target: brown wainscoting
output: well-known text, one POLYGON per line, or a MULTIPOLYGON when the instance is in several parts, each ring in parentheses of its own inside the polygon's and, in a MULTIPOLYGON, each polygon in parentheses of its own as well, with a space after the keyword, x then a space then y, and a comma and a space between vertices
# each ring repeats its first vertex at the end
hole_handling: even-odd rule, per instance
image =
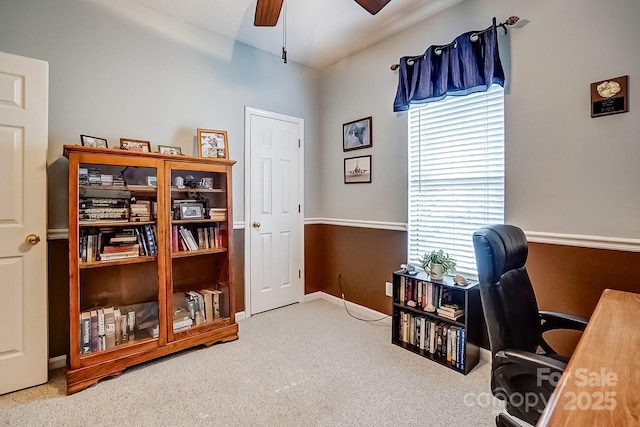
POLYGON ((392 272, 399 269, 401 264, 406 262, 407 240, 407 232, 401 231, 320 224, 305 225, 305 294, 320 291, 339 297, 341 296, 337 276, 342 275, 342 285, 346 300, 391 315, 391 298, 385 295, 385 281, 392 281, 392 272))
MULTIPOLYGON (((540 310, 558 311, 586 317, 590 317, 604 289, 608 288, 640 293, 640 253, 537 243, 529 243, 529 253, 527 268, 534 288, 540 310)), ((549 341, 559 352, 567 354, 573 351, 580 334, 562 331, 549 336, 549 341)))
MULTIPOLYGON (((339 297, 338 275, 342 273, 342 281, 346 300, 387 314, 391 314, 391 299, 385 296, 384 281, 391 281, 391 275, 406 259, 407 232, 398 231, 319 224, 305 225, 305 265, 306 273, 305 294, 320 291, 339 297)), ((537 243, 531 242, 529 246, 527 267, 536 295, 541 310, 558 311, 587 317, 591 315, 603 290, 608 288, 640 293, 640 253, 537 243)), ((548 341, 562 354, 571 354, 581 333, 562 331, 547 334, 548 341)), ((485 331, 482 346, 489 349, 485 331)))
MULTIPOLYGON (((48 281, 49 358, 67 354, 69 335, 68 321, 69 311, 69 274, 68 239, 48 240, 48 281)), ((234 229, 233 234, 234 243, 233 278, 236 289, 236 312, 244 311, 244 229, 234 229)))

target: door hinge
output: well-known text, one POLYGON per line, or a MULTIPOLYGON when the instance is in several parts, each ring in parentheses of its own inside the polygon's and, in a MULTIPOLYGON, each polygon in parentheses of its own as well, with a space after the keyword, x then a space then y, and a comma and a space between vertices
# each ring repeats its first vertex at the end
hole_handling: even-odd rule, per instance
POLYGON ((299 278, 301 278, 301 271, 299 268, 298 273, 299 278))
POLYGON ((298 139, 298 147, 301 148, 301 139, 298 139))
POLYGON ((298 212, 301 213, 301 206, 299 203, 298 208, 298 212))

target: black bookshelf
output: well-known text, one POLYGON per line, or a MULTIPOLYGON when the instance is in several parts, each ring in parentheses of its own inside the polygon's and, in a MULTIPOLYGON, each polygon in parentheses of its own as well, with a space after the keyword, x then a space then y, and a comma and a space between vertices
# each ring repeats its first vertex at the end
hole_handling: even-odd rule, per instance
POLYGON ((466 375, 478 364, 482 334, 482 315, 479 288, 476 281, 462 286, 455 284, 452 277, 445 276, 443 280, 433 280, 424 272, 409 275, 403 270, 393 272, 392 343, 421 356, 466 375), (437 308, 444 303, 448 304, 455 303, 463 310, 463 315, 455 320, 438 315, 437 308), (424 318, 424 329, 417 328, 415 323, 422 323, 419 318, 424 318), (456 339, 454 341, 447 332, 454 331, 456 339), (425 334, 424 344, 419 340, 420 334, 425 334), (437 349, 438 336, 441 340, 440 352, 437 349), (435 343, 435 348, 430 350, 430 343, 435 343), (455 351, 449 351, 450 357, 447 357, 447 349, 455 351))

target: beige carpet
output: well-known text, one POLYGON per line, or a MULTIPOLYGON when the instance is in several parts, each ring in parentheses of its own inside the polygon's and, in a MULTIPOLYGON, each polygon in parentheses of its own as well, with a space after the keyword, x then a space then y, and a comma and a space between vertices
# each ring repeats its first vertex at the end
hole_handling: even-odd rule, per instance
POLYGON ((492 426, 503 404, 489 394, 490 367, 482 362, 467 377, 391 344, 389 324, 365 323, 348 316, 343 308, 320 299, 256 315, 239 323, 240 340, 187 351, 126 370, 120 377, 101 381, 97 385, 70 396, 66 396, 63 370, 54 372, 48 384, 0 396, 0 426, 176 426, 380 426, 403 425, 439 426, 492 426))

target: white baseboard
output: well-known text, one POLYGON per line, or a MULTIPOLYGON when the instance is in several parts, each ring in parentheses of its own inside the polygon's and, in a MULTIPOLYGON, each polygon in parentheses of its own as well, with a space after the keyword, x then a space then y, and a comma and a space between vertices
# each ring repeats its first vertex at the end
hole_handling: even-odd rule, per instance
POLYGON ((387 325, 391 325, 391 316, 385 314, 369 308, 348 301, 344 301, 340 298, 321 291, 318 291, 304 296, 304 303, 309 302, 314 300, 321 299, 343 307, 346 303, 347 308, 351 314, 363 317, 363 318, 368 320, 383 319, 378 322, 387 325))
POLYGON ((66 365, 66 355, 61 355, 55 357, 49 358, 48 363, 48 370, 51 371, 57 369, 64 368, 66 365))
POLYGON ((238 312, 235 314, 235 318, 236 322, 242 320, 246 319, 246 312, 244 311, 240 311, 242 312, 238 312))

